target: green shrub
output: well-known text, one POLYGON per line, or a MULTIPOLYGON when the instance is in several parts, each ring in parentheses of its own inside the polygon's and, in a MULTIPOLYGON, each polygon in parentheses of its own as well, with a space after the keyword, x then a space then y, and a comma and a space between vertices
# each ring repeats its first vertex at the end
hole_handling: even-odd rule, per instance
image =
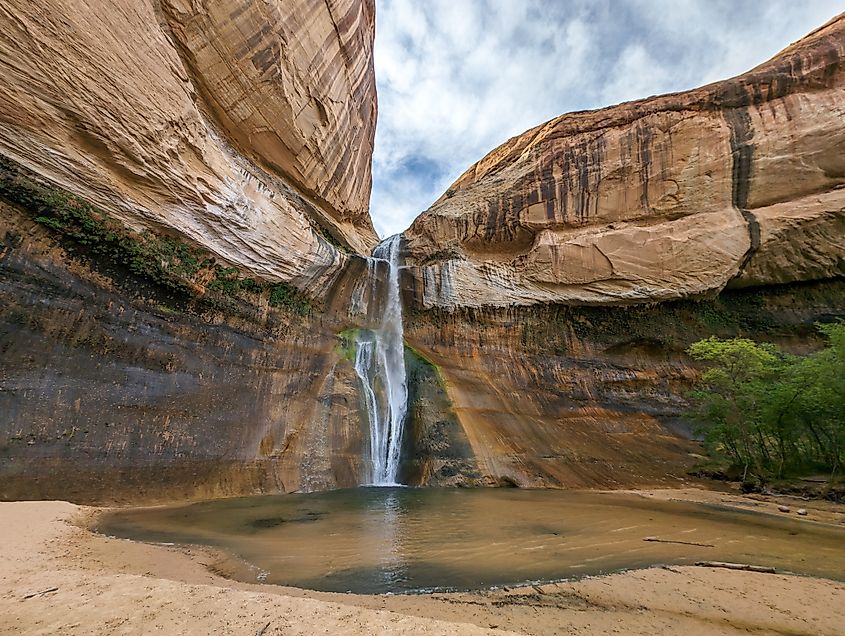
POLYGON ((825 470, 835 473, 845 460, 845 322, 817 326, 828 339, 828 347, 804 357, 788 355, 771 344, 761 344, 742 338, 723 340, 712 337, 693 344, 688 351, 693 358, 709 364, 691 395, 693 407, 688 415, 697 425, 713 457, 723 457, 742 470, 743 482, 751 475, 767 478, 809 471, 825 470))
POLYGON ((309 313, 311 308, 310 303, 306 297, 294 287, 283 283, 271 285, 270 291, 269 304, 274 307, 284 307, 302 315, 309 313))

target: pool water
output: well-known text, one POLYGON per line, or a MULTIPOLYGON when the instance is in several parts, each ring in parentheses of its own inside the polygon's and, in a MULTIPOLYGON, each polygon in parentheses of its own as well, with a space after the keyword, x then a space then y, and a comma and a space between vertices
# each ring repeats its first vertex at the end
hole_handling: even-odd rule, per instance
POLYGON ((629 494, 553 490, 361 488, 320 493, 249 497, 196 503, 188 505, 117 511, 101 518, 96 530, 106 534, 135 540, 211 546, 228 555, 221 569, 234 578, 327 591, 366 593, 399 593, 441 590, 469 590, 580 577, 659 564, 683 564, 703 560, 733 561, 775 567, 779 570, 845 580, 845 529, 798 519, 700 504, 655 501, 629 494))

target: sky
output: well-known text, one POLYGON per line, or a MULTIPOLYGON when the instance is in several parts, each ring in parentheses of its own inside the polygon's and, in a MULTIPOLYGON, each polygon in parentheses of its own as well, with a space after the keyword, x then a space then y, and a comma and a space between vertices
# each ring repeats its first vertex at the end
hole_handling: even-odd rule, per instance
POLYGON ((382 238, 405 230, 417 215, 426 209, 473 163, 512 136, 566 112, 597 108, 662 93, 684 90, 741 73, 761 63, 845 9, 845 0, 377 0, 375 62, 379 109, 373 165, 372 219, 382 238))

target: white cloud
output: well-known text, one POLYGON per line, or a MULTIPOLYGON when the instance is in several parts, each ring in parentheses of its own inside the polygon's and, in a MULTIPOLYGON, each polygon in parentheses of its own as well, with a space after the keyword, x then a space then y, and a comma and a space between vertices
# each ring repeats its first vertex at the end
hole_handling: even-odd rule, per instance
POLYGON ((371 211, 376 228, 384 236, 402 231, 468 167, 507 138, 560 114, 685 89, 737 74, 759 63, 845 9, 845 0, 771 0, 766 3, 719 0, 457 0, 378 0, 375 65, 379 96, 379 117, 374 158, 374 184, 371 211))
POLYGON ((666 69, 655 60, 651 56, 642 44, 635 44, 625 48, 619 56, 610 74, 610 81, 601 89, 601 101, 605 104, 614 104, 650 96, 659 92, 663 92, 662 87, 672 84, 672 79, 666 69))

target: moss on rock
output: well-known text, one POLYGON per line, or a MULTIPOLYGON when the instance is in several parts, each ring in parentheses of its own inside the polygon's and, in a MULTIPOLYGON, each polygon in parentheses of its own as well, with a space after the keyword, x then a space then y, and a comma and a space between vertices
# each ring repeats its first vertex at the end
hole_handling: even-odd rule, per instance
POLYGON ((154 233, 150 231, 135 232, 100 209, 72 193, 47 184, 10 159, 0 156, 0 198, 19 207, 38 224, 54 233, 68 252, 90 263, 106 263, 109 269, 121 270, 165 291, 189 297, 210 295, 206 304, 223 311, 232 304, 226 300, 234 298, 254 303, 264 296, 270 306, 302 315, 310 313, 312 303, 303 293, 287 283, 273 283, 242 275, 238 268, 221 265, 209 252, 178 237, 154 233))

